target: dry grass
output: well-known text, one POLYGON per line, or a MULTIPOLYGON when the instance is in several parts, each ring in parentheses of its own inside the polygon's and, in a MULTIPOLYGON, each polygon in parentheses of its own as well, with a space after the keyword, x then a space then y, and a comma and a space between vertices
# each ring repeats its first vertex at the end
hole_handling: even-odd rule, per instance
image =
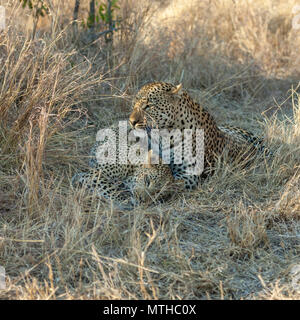
MULTIPOLYGON (((30 13, 17 6, 15 1, 1 0, 0 4, 7 6, 8 19, 7 28, 0 34, 0 265, 5 267, 7 275, 7 290, 0 290, 1 299, 286 299, 300 299, 300 292, 295 289, 291 270, 300 263, 300 166, 300 120, 299 59, 300 31, 291 27, 293 1, 230 1, 152 1, 120 0, 121 30, 115 34, 113 51, 109 51, 103 39, 87 45, 84 29, 75 38, 69 20, 73 7, 59 8, 60 1, 52 1, 51 16, 40 21, 35 40, 30 41, 30 13), (228 123, 244 127, 264 136, 274 153, 273 158, 255 162, 251 168, 220 167, 215 175, 194 192, 181 194, 171 201, 155 207, 139 207, 132 211, 121 211, 93 197, 71 189, 70 178, 78 169, 86 167, 88 151, 95 139, 97 128, 108 125, 114 120, 128 118, 131 98, 144 83, 154 80, 181 81, 193 96, 210 110, 220 124, 228 123)), ((80 18, 86 17, 87 1, 83 1, 80 18)))

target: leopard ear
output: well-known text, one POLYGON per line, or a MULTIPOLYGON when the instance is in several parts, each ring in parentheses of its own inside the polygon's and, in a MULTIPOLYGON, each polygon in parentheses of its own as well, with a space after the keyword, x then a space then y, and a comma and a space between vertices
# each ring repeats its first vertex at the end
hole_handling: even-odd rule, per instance
POLYGON ((173 89, 171 91, 172 94, 177 95, 175 94, 180 94, 182 88, 182 84, 181 83, 179 84, 173 89))

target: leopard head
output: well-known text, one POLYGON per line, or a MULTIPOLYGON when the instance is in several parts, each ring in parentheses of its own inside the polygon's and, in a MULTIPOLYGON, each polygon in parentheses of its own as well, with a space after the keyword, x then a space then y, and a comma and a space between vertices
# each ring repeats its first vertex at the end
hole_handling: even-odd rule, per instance
POLYGON ((168 165, 163 163, 162 159, 159 159, 159 164, 153 164, 154 160, 154 157, 151 149, 148 154, 148 162, 136 170, 135 177, 135 182, 132 191, 136 199, 143 203, 160 201, 160 200, 168 198, 174 193, 174 188, 171 187, 176 184, 170 168, 168 165))
POLYGON ((159 82, 153 82, 155 83, 150 83, 142 87, 135 97, 133 104, 133 109, 129 118, 129 122, 134 129, 157 128, 169 128, 173 127, 177 114, 176 110, 181 96, 181 91, 182 85, 175 86, 169 83, 159 82))

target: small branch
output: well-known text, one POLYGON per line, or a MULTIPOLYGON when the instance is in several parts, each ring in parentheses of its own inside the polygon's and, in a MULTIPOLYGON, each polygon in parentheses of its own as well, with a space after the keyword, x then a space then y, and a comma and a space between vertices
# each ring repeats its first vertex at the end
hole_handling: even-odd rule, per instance
POLYGON ((108 23, 109 31, 111 31, 110 37, 107 37, 108 33, 105 37, 106 42, 113 41, 113 25, 112 14, 112 10, 111 6, 112 6, 111 0, 107 0, 108 4, 107 9, 108 19, 108 23))
POLYGON ((80 4, 80 0, 75 0, 75 4, 73 14, 73 25, 74 35, 76 35, 78 31, 78 24, 77 26, 78 15, 80 4))
POLYGON ((73 19, 74 23, 78 18, 78 14, 80 5, 80 0, 75 0, 75 3, 73 15, 73 19))
POLYGON ((91 24, 90 28, 92 33, 94 33, 95 25, 95 0, 90 0, 90 11, 89 16, 91 20, 91 24))
POLYGON ((117 31, 120 29, 114 29, 112 30, 107 30, 97 33, 92 33, 92 35, 91 35, 89 43, 96 41, 97 39, 104 35, 106 37, 110 34, 114 33, 113 32, 113 31, 117 31))
POLYGON ((111 0, 108 0, 108 8, 107 6, 108 20, 109 30, 112 30, 113 28, 112 14, 112 10, 111 5, 112 5, 111 0))

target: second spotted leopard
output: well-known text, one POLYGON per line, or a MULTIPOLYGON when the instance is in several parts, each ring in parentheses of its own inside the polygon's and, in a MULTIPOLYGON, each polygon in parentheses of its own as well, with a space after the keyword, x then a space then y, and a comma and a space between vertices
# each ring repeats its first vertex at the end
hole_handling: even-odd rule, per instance
MULTIPOLYGON (((97 152, 101 151, 107 143, 107 139, 95 144, 91 151, 89 164, 91 168, 88 172, 80 172, 74 175, 72 179, 73 185, 84 187, 89 190, 96 193, 101 197, 112 200, 120 207, 126 207, 141 203, 161 201, 174 194, 174 190, 180 183, 174 179, 170 167, 166 164, 162 163, 161 158, 159 164, 151 164, 152 152, 148 152, 148 159, 146 164, 139 164, 135 165, 130 163, 122 164, 120 160, 120 154, 117 148, 116 163, 105 163, 101 164, 97 159, 97 152)), ((119 145, 119 129, 117 124, 110 128, 115 133, 117 147, 119 145)), ((128 152, 130 143, 125 150, 128 152)))

